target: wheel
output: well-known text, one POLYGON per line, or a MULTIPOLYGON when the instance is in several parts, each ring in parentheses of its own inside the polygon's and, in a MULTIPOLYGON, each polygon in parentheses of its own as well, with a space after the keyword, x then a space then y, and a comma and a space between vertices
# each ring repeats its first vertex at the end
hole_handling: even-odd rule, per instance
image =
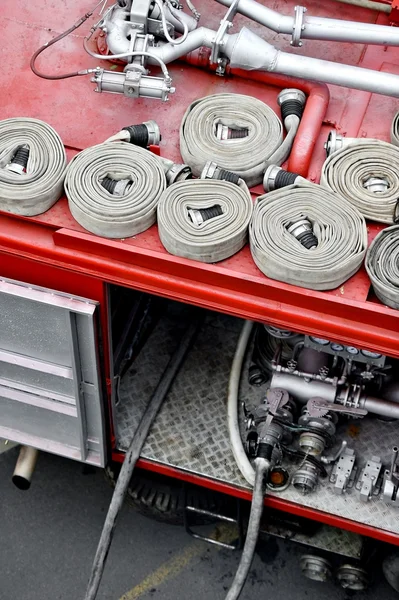
POLYGON ((382 569, 385 577, 387 581, 396 592, 399 592, 399 551, 394 551, 387 555, 384 559, 382 563, 382 569))
MULTIPOLYGON (((219 514, 231 514, 235 509, 235 500, 229 497, 198 486, 189 485, 185 491, 183 482, 178 480, 151 472, 137 470, 130 482, 128 490, 128 498, 131 505, 142 515, 168 524, 183 525, 184 521, 185 503, 196 508, 219 514)), ((105 475, 110 484, 114 486, 120 469, 120 465, 114 464, 106 468, 105 475)), ((196 525, 213 522, 217 519, 194 514, 190 514, 190 523, 196 525)))

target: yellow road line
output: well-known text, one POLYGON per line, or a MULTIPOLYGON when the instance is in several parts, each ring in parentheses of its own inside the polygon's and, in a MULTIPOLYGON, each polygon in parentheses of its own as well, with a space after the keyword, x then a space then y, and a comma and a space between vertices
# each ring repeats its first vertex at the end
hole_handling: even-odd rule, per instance
MULTIPOLYGON (((209 545, 203 542, 197 541, 186 547, 179 553, 164 563, 157 569, 151 573, 137 585, 121 597, 120 600, 135 600, 143 596, 147 592, 176 577, 187 567, 188 567, 195 558, 199 558, 207 552, 209 545)), ((218 540, 222 540, 225 543, 231 543, 237 536, 237 531, 234 527, 222 525, 216 528, 211 537, 218 540)))

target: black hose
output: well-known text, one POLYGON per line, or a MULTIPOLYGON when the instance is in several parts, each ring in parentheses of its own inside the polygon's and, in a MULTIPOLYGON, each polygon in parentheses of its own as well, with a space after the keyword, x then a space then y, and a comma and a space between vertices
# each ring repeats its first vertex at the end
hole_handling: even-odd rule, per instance
POLYGON ((77 71, 69 73, 57 75, 48 75, 38 70, 35 64, 38 57, 41 53, 80 27, 93 13, 102 0, 100 0, 92 10, 88 12, 73 25, 70 28, 40 47, 32 56, 30 62, 30 67, 34 74, 41 78, 49 80, 58 80, 70 78, 78 76, 87 75, 89 71, 85 70, 77 71))
POLYGON ((248 528, 245 542, 239 566, 234 579, 225 600, 237 600, 241 593, 249 572, 252 562, 258 538, 261 518, 263 510, 265 483, 270 467, 270 461, 265 458, 257 457, 255 460, 255 480, 248 528))
POLYGON ((190 325, 185 332, 176 351, 171 358, 144 413, 127 451, 119 474, 98 545, 91 572, 84 600, 95 600, 99 587, 110 547, 117 518, 122 507, 127 490, 133 471, 138 460, 143 446, 153 422, 172 384, 199 329, 202 320, 199 315, 195 315, 190 325))

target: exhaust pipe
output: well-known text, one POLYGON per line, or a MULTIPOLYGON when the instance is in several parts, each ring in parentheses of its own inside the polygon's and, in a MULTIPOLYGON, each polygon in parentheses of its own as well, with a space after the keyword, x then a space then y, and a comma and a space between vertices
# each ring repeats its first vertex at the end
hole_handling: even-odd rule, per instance
POLYGON ((29 446, 21 446, 20 452, 17 461, 13 475, 12 480, 16 487, 22 490, 30 489, 31 481, 36 464, 39 452, 37 449, 29 446))

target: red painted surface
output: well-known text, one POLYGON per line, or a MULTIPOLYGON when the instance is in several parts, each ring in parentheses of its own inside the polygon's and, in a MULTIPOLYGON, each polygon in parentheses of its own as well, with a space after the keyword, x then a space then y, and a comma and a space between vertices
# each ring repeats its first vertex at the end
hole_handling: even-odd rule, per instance
MULTIPOLYGON (((105 339, 107 311, 104 282, 113 282, 246 318, 268 321, 292 329, 320 335, 399 357, 399 312, 382 306, 370 291, 370 283, 363 269, 340 288, 328 293, 314 292, 270 280, 258 271, 247 248, 215 266, 175 258, 165 252, 158 238, 156 226, 136 237, 121 241, 105 240, 87 233, 73 220, 64 197, 46 214, 29 219, 0 214, 0 275, 46 286, 99 300, 105 339)), ((162 129, 161 154, 181 163, 178 136, 179 125, 187 106, 196 98, 217 92, 235 92, 252 95, 264 101, 278 112, 276 98, 280 88, 292 83, 286 78, 264 74, 232 72, 225 79, 182 62, 171 65, 170 71, 177 91, 168 104, 147 100, 132 101, 124 97, 107 94, 94 95, 89 78, 52 82, 38 79, 29 70, 29 58, 36 48, 68 27, 89 8, 79 0, 70 0, 67 5, 49 0, 4 2, 2 14, 2 46, 5 59, 2 63, 0 118, 26 115, 43 119, 55 127, 67 146, 69 158, 79 149, 101 142, 126 125, 155 117, 162 129)), ((331 126, 349 136, 373 136, 388 140, 391 119, 397 108, 397 100, 330 86, 330 103, 326 86, 299 81, 295 84, 310 95, 289 165, 290 170, 308 173, 308 178, 317 182, 324 157, 323 143, 331 126)), ((279 36, 238 15, 235 19, 235 32, 244 24, 282 50, 399 73, 399 49, 313 41, 306 41, 302 49, 291 49, 288 36, 279 36)), ((98 65, 82 50, 82 38, 95 19, 96 14, 85 29, 64 40, 40 58, 39 66, 48 72, 61 72, 98 65)), ((388 24, 388 17, 339 3, 308 0, 308 14, 388 24)), ((395 543, 397 536, 276 499, 268 499, 269 503, 279 508, 395 543)), ((142 466, 247 498, 248 492, 142 460, 142 466)), ((206 26, 216 29, 226 9, 211 0, 198 0, 206 26)), ((272 7, 286 14, 293 14, 294 3, 276 0, 272 7)), ((370 241, 380 227, 370 223, 369 236, 370 241)), ((105 374, 109 378, 109 365, 105 365, 105 374)))

